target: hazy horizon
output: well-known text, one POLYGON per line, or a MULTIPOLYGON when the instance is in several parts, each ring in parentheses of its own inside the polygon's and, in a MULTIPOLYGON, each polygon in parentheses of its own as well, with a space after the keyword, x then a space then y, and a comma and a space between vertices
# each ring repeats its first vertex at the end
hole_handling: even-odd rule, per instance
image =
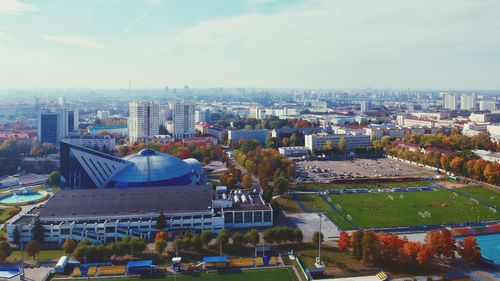
POLYGON ((113 90, 128 89, 128 80, 132 79, 132 89, 146 89, 178 88, 188 85, 193 89, 226 88, 282 89, 368 89, 494 91, 500 88, 500 37, 496 35, 500 29, 500 1, 487 0, 401 1, 258 0, 224 1, 137 0, 124 2, 119 0, 55 1, 0 0, 0 90, 76 89, 113 90))

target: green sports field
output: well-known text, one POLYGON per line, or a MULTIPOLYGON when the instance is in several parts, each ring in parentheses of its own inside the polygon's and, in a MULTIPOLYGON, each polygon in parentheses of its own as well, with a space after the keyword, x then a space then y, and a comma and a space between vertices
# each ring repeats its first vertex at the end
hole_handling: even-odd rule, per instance
MULTIPOLYGON (((298 281, 298 280, 292 268, 278 268, 274 269, 259 269, 234 272, 214 273, 203 273, 197 276, 183 275, 172 275, 162 278, 140 278, 134 277, 100 278, 95 280, 104 281, 138 281, 142 280, 155 281, 171 281, 175 280, 182 281, 242 281, 246 280, 251 281, 298 281)), ((83 280, 81 279, 66 279, 69 280, 83 280)))
POLYGON ((500 193, 492 189, 494 188, 490 188, 482 186, 469 186, 471 187, 466 187, 457 189, 458 192, 464 193, 475 198, 483 201, 484 202, 493 206, 500 207, 500 193))
POLYGON ((449 223, 464 222, 474 220, 483 220, 500 219, 500 213, 493 213, 487 207, 473 203, 461 196, 454 196, 452 192, 445 190, 437 190, 439 191, 425 192, 388 193, 347 194, 328 195, 333 204, 340 205, 343 213, 348 214, 353 218, 353 222, 359 227, 363 228, 382 227, 390 227, 416 225, 425 225, 449 223), (427 212, 431 215, 427 217, 420 216, 419 212, 423 213, 427 212))

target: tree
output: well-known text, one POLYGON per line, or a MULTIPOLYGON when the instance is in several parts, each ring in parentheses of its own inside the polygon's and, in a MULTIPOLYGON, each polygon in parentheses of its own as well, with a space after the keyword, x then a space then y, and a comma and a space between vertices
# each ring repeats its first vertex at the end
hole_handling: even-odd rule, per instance
POLYGON ((173 247, 176 251, 176 256, 179 256, 179 250, 182 246, 183 242, 183 240, 179 238, 175 239, 174 239, 173 243, 173 247))
POLYGON ((47 185, 52 186, 59 186, 60 184, 60 176, 59 172, 55 171, 52 171, 48 176, 47 181, 47 185))
POLYGON ((341 231, 339 235, 338 246, 339 250, 344 251, 346 251, 350 245, 350 237, 348 233, 344 231, 341 231))
POLYGON ((403 253, 409 262, 413 263, 417 261, 417 257, 419 253, 422 249, 423 247, 421 243, 417 242, 406 242, 403 247, 403 253))
POLYGON ((389 261, 398 260, 402 257, 403 253, 403 248, 405 243, 408 242, 406 238, 400 238, 396 235, 388 235, 385 233, 380 233, 377 237, 380 248, 378 252, 381 259, 385 261, 389 261))
POLYGON ((343 154, 344 152, 344 158, 345 156, 345 151, 346 145, 346 141, 344 137, 341 137, 339 140, 338 144, 338 148, 343 154))
POLYGON ((252 186, 252 179, 250 174, 248 173, 244 175, 242 181, 242 187, 246 189, 251 188, 252 186))
POLYGON ((13 243, 17 245, 19 245, 20 241, 20 237, 19 228, 18 230, 17 225, 15 229, 14 228, 13 239, 13 243))
POLYGON ((70 238, 66 239, 65 239, 62 245, 62 248, 65 253, 69 255, 71 255, 75 250, 77 246, 76 242, 72 239, 68 239, 70 238))
POLYGON ((159 231, 161 232, 157 232, 155 236, 155 241, 157 240, 164 239, 162 240, 167 240, 168 235, 166 231, 159 231))
POLYGON ((377 257, 377 237, 374 231, 368 231, 363 234, 362 243, 362 258, 363 262, 372 264, 376 261, 377 257))
POLYGON ((285 178, 281 176, 274 181, 273 186, 273 195, 280 195, 286 193, 288 190, 290 185, 288 180, 285 178))
POLYGON ((461 240, 459 243, 459 253, 462 258, 466 260, 471 264, 476 264, 480 262, 481 260, 481 250, 477 243, 476 238, 473 236, 468 236, 470 237, 465 237, 462 242, 461 240))
POLYGON ((424 245, 420 250, 417 255, 416 260, 419 264, 428 264, 432 262, 436 253, 435 249, 432 246, 424 245))
POLYGON ((191 238, 191 242, 193 249, 197 251, 201 250, 202 246, 203 246, 202 241, 200 237, 201 236, 196 235, 192 237, 191 238))
POLYGON ((135 237, 130 240, 130 242, 131 254, 134 256, 139 256, 145 251, 146 247, 145 241, 141 238, 139 237, 135 237))
MULTIPOLYGON (((313 233, 312 237, 312 241, 314 245, 319 246, 320 239, 319 236, 320 238, 320 233, 317 231, 313 233)), ((324 238, 324 236, 322 232, 321 234, 321 242, 323 242, 324 238)))
POLYGON ((7 258, 11 255, 13 251, 10 245, 7 241, 0 241, 0 263, 1 263, 5 262, 7 258))
POLYGON ((239 232, 235 232, 232 236, 231 238, 232 240, 232 245, 236 247, 241 247, 243 245, 244 241, 245 240, 244 235, 239 232))
POLYGON ((356 259, 360 260, 362 257, 362 242, 363 232, 360 230, 357 231, 352 233, 352 239, 353 255, 356 259))
POLYGON ((456 246, 455 245, 455 240, 448 229, 443 228, 443 229, 437 231, 433 231, 427 232, 425 239, 426 245, 428 248, 432 248, 436 257, 444 257, 453 258, 455 255, 456 246))
POLYGON ((202 232, 200 236, 203 245, 206 249, 208 246, 208 245, 212 239, 213 235, 211 231, 210 230, 206 230, 202 232))
POLYGON ((303 235, 302 231, 298 228, 297 228, 293 230, 293 241, 298 244, 299 244, 303 242, 303 235))
POLYGON ((42 246, 38 241, 34 240, 33 240, 26 244, 25 249, 28 255, 33 257, 34 260, 36 256, 41 250, 42 248, 42 246))
POLYGON ((217 238, 217 243, 218 243, 220 248, 220 252, 222 252, 223 247, 228 244, 229 238, 229 231, 225 228, 218 233, 217 238))
POLYGON ((277 233, 275 228, 268 228, 264 231, 263 236, 264 241, 270 244, 272 244, 276 242, 278 240, 277 233))
POLYGON ((158 230, 162 230, 166 228, 167 226, 166 218, 164 214, 163 210, 161 210, 156 222, 156 229, 158 230))
POLYGON ((190 237, 184 237, 182 240, 182 247, 185 251, 189 251, 190 250, 192 246, 191 239, 190 237))
POLYGON ((41 220, 37 217, 34 222, 33 228, 32 233, 33 231, 33 239, 39 243, 39 244, 43 244, 44 240, 44 228, 40 221, 41 220))
POLYGON ((260 240, 259 234, 257 230, 256 229, 252 229, 246 233, 245 236, 245 241, 250 244, 254 246, 254 247, 256 251, 256 247, 260 240))

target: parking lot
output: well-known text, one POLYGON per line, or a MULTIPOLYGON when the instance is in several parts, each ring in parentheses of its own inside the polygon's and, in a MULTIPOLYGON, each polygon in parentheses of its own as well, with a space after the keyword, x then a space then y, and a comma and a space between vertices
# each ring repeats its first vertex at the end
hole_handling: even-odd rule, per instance
POLYGON ((336 161, 308 160, 296 162, 296 178, 295 183, 327 183, 335 180, 352 179, 377 178, 392 178, 414 176, 419 176, 426 177, 436 175, 433 171, 425 168, 401 162, 397 160, 385 158, 379 158, 377 159, 356 159, 345 161, 340 160, 336 161))

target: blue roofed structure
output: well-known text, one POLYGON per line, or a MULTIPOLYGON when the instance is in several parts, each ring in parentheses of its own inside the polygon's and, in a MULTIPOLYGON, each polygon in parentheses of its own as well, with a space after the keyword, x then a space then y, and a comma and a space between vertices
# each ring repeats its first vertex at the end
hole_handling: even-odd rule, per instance
POLYGON ((130 155, 123 158, 115 157, 87 148, 62 141, 61 146, 61 188, 66 189, 101 188, 157 187, 158 186, 176 186, 201 184, 204 182, 203 171, 199 162, 195 159, 189 159, 183 160, 171 155, 158 152, 147 148, 142 150, 135 154, 130 155))
POLYGON ((226 256, 212 256, 208 257, 204 257, 203 260, 204 263, 221 263, 228 262, 228 257, 226 256))

